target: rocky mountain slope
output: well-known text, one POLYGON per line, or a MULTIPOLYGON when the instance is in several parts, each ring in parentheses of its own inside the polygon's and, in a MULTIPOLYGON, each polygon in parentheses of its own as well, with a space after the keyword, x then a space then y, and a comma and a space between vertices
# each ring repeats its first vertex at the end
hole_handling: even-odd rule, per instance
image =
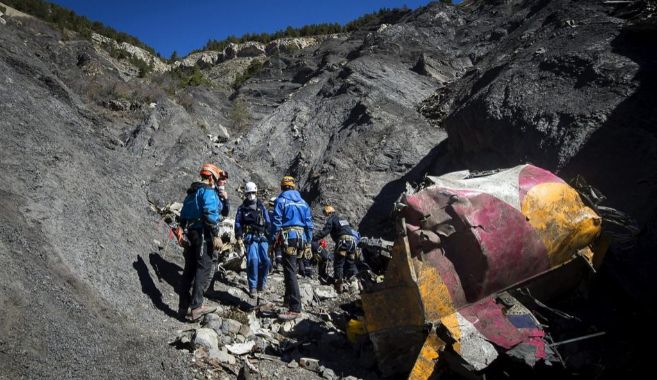
POLYGON ((115 57, 96 43, 53 28, 39 20, 8 13, 0 27, 0 203, 0 305, 0 371, 15 377, 188 377, 184 358, 164 344, 182 324, 173 318, 172 286, 160 281, 148 255, 158 249, 152 240, 167 240, 161 220, 152 209, 180 199, 202 162, 214 161, 231 173, 229 188, 236 201, 238 186, 250 178, 274 193, 278 179, 286 173, 297 177, 320 222, 319 205, 329 202, 359 224, 363 235, 391 236, 389 213, 407 182, 420 182, 425 174, 439 174, 452 169, 491 169, 529 161, 568 176, 580 173, 609 197, 609 204, 632 214, 644 229, 635 248, 610 257, 617 281, 643 304, 655 304, 649 281, 655 273, 655 206, 657 154, 655 150, 656 20, 654 1, 609 4, 595 0, 518 0, 514 1, 471 1, 457 7, 434 3, 386 23, 373 23, 353 33, 318 38, 316 43, 214 60, 189 68, 150 73, 143 77, 130 61, 115 57))

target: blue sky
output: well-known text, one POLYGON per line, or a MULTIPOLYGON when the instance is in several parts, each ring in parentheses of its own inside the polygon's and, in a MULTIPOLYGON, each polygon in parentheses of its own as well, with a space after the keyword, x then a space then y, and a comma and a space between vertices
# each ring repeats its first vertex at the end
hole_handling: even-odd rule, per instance
POLYGON ((231 1, 219 0, 193 0, 187 1, 161 0, 49 0, 70 9, 93 20, 98 20, 116 29, 133 35, 154 48, 165 57, 169 57, 175 49, 179 55, 184 55, 190 51, 201 47, 211 38, 219 40, 231 34, 239 36, 245 33, 273 32, 290 26, 300 26, 313 23, 336 22, 343 24, 356 18, 361 15, 384 7, 389 8, 400 7, 405 5, 413 9, 428 4, 429 0, 252 0, 235 0, 231 1))

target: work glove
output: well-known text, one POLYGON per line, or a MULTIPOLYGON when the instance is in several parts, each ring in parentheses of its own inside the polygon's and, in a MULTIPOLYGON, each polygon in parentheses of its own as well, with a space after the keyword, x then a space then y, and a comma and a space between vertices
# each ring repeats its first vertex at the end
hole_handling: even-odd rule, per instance
POLYGON ((223 244, 223 243, 222 239, 218 236, 214 236, 212 239, 214 250, 218 251, 222 248, 223 244))
POLYGON ((245 256, 246 252, 245 246, 243 240, 244 239, 240 237, 236 239, 236 241, 237 251, 240 256, 245 256))
POLYGON ((304 258, 308 260, 312 259, 313 256, 311 246, 307 244, 304 249, 303 256, 304 258))
POLYGON ((172 232, 179 246, 185 248, 189 247, 189 242, 186 236, 185 237, 184 229, 179 226, 177 227, 172 229, 172 232))

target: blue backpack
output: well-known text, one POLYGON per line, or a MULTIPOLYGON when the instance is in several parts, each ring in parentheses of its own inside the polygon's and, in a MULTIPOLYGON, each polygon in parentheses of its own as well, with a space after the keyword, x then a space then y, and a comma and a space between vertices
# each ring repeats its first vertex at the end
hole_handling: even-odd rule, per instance
POLYGON ((359 243, 361 239, 361 235, 360 234, 356 229, 352 229, 352 233, 351 234, 354 238, 357 245, 359 243))
POLYGON ((200 220, 202 215, 202 211, 198 201, 199 193, 199 189, 204 188, 209 188, 209 186, 201 183, 195 182, 190 187, 187 191, 186 196, 183 202, 183 206, 181 210, 180 219, 189 222, 194 222, 200 220))

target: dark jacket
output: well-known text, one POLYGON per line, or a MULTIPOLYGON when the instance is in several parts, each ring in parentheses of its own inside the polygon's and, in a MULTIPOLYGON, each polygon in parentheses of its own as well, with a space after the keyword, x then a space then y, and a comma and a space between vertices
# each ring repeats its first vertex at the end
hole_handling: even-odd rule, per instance
POLYGON ((229 199, 219 196, 219 198, 223 206, 221 210, 221 216, 223 216, 225 218, 229 216, 230 210, 230 204, 229 199))
POLYGON ((236 238, 240 238, 245 234, 251 233, 266 234, 270 228, 270 221, 269 214, 267 210, 260 200, 251 201, 245 200, 238 208, 235 221, 235 234, 236 238))
POLYGON ((352 235, 352 228, 348 220, 340 217, 337 213, 332 213, 327 219, 323 228, 315 235, 315 239, 317 240, 321 239, 330 234, 333 241, 337 243, 341 235, 352 235))

